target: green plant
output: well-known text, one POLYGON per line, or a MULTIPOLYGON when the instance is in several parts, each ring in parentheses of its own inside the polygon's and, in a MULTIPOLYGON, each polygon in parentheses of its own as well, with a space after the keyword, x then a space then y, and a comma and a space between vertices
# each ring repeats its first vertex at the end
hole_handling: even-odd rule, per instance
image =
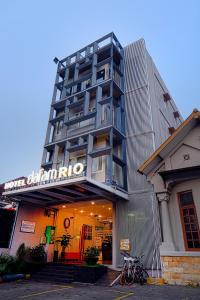
POLYGON ((72 239, 71 235, 67 233, 68 234, 65 234, 60 237, 58 237, 58 239, 54 242, 59 243, 60 243, 60 244, 62 248, 62 252, 65 252, 65 250, 70 244, 71 246, 70 241, 72 239))
POLYGON ((96 258, 98 257, 100 253, 99 254, 99 249, 97 247, 93 246, 92 247, 88 247, 84 253, 85 257, 88 258, 96 258))
POLYGON ((29 254, 30 252, 30 257, 33 263, 34 262, 38 262, 42 263, 46 261, 46 253, 44 248, 43 245, 38 245, 36 246, 31 248, 29 254))
POLYGON ((13 273, 15 273, 17 269, 17 265, 16 258, 8 254, 3 253, 1 254, 0 255, 0 275, 8 274, 13 273))
POLYGON ((16 258, 19 262, 27 260, 27 256, 28 256, 30 251, 30 247, 26 247, 24 243, 22 243, 18 248, 17 252, 16 253, 16 258))

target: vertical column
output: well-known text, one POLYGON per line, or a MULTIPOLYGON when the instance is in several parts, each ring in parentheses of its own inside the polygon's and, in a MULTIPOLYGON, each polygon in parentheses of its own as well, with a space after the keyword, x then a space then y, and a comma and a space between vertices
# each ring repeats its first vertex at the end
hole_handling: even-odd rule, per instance
POLYGON ((53 161, 52 168, 55 169, 56 169, 57 165, 58 155, 59 146, 57 145, 55 145, 53 157, 53 161))
POLYGON ((160 250, 163 251, 174 251, 175 249, 172 235, 172 231, 171 226, 169 213, 168 204, 170 197, 168 192, 160 192, 162 193, 157 193, 157 197, 159 202, 160 202, 161 216, 161 220, 163 237, 163 241, 160 247, 160 250))
POLYGON ((117 266, 117 230, 116 226, 117 228, 116 220, 117 222, 116 217, 116 205, 114 202, 112 205, 113 210, 112 208, 112 222, 113 220, 112 227, 112 265, 115 269, 117 266))
POLYGON ((98 128, 101 124, 101 114, 102 116, 101 104, 98 102, 101 100, 102 96, 102 89, 99 85, 97 88, 96 99, 96 128, 98 128))
POLYGON ((87 172, 86 176, 89 178, 91 178, 92 172, 92 158, 89 154, 91 151, 92 153, 93 145, 93 135, 89 134, 88 139, 88 144, 87 159, 87 172))
POLYGON ((85 94, 84 105, 84 115, 87 115, 89 110, 88 111, 89 107, 90 94, 87 90, 85 94))

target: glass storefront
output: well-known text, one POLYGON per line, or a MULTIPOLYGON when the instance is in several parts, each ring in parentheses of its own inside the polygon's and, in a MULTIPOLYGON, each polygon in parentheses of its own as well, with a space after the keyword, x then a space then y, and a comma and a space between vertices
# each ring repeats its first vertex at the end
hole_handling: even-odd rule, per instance
MULTIPOLYGON (((69 235, 71 239, 70 240, 70 245, 66 248, 65 252, 65 262, 80 262, 84 260, 84 254, 85 250, 89 247, 96 246, 100 250, 100 254, 98 263, 112 264, 112 203, 106 200, 97 200, 95 201, 89 201, 79 202, 71 204, 65 204, 57 206, 58 211, 57 216, 56 224, 55 241, 61 239, 65 235, 69 235)), ((60 244, 55 242, 54 245, 54 252, 55 250, 59 251, 59 258, 62 250, 60 244)))

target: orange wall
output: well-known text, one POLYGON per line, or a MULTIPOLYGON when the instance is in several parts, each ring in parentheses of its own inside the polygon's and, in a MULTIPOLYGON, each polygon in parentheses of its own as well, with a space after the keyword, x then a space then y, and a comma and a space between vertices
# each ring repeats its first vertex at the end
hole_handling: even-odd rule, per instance
POLYGON ((44 209, 42 208, 35 207, 30 204, 22 204, 24 205, 20 205, 18 212, 17 220, 15 228, 14 234, 10 251, 10 254, 14 255, 16 252, 18 248, 21 243, 25 243, 26 246, 34 246, 39 244, 40 242, 41 237, 44 233, 47 225, 53 225, 54 217, 52 216, 50 217, 44 216, 44 209), (28 221, 36 223, 35 228, 35 233, 28 233, 20 232, 20 229, 22 220, 28 221))

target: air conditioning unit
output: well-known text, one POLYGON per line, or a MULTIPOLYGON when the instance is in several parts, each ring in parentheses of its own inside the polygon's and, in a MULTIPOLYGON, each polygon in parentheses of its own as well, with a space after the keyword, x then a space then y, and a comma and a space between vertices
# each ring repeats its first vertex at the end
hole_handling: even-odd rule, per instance
POLYGON ((180 115, 178 111, 175 111, 173 112, 174 118, 179 118, 180 116, 180 115))
POLYGON ((170 95, 168 94, 170 93, 164 93, 163 95, 165 103, 166 102, 171 100, 171 99, 170 95))
POLYGON ((169 127, 168 129, 170 134, 172 135, 175 130, 175 128, 173 127, 169 127))

